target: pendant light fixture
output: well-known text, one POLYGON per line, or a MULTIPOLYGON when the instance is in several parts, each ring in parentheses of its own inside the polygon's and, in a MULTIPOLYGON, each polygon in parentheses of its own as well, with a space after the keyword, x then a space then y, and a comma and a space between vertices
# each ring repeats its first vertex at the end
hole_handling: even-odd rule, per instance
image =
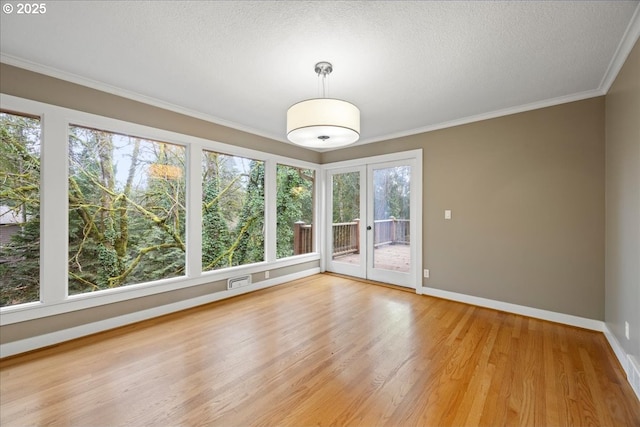
POLYGON ((334 148, 348 145, 358 141, 360 132, 360 110, 354 105, 346 101, 331 98, 327 98, 328 75, 332 72, 332 64, 328 62, 318 62, 315 66, 315 71, 318 75, 322 88, 322 97, 299 102, 291 106, 287 112, 287 138, 295 144, 310 148, 334 148))

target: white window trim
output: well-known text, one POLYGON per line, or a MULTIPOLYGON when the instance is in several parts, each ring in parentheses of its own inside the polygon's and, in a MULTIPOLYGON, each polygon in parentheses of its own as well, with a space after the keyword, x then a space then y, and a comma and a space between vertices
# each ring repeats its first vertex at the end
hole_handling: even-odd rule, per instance
POLYGON ((314 253, 276 259, 275 239, 276 205, 276 163, 314 170, 316 174, 314 223, 318 225, 321 214, 319 177, 321 169, 320 165, 269 153, 146 126, 4 94, 0 94, 0 107, 6 110, 40 117, 42 129, 41 164, 41 195, 40 302, 33 302, 0 308, 0 324, 5 325, 180 289, 225 279, 240 274, 248 274, 300 264, 320 259, 318 227, 314 227, 314 253), (76 125, 97 128, 116 133, 185 146, 187 167, 187 207, 202 201, 202 181, 201 166, 202 149, 259 160, 265 162, 265 261, 206 272, 202 271, 201 252, 202 238, 201 209, 187 209, 186 216, 187 225, 186 232, 187 249, 186 258, 186 275, 182 276, 83 294, 68 296, 68 134, 70 125, 76 125))

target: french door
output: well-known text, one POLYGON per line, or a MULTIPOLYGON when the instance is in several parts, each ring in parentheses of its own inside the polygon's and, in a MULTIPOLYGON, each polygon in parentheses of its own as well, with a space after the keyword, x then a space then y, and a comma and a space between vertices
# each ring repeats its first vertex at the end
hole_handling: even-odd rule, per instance
POLYGON ((367 278, 367 250, 366 233, 367 221, 366 198, 366 180, 367 170, 365 166, 342 169, 329 170, 327 176, 327 198, 328 203, 327 224, 327 270, 338 273, 363 278, 367 278))
POLYGON ((327 230, 326 239, 327 245, 326 270, 334 272, 414 288, 421 284, 418 273, 417 246, 421 240, 414 238, 418 233, 417 223, 423 220, 417 216, 417 187, 415 181, 415 162, 412 158, 390 161, 327 169, 327 230))

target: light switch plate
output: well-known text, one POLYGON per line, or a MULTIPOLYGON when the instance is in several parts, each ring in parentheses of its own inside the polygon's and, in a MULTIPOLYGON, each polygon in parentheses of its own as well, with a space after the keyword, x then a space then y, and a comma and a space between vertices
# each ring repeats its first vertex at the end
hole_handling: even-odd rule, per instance
POLYGON ((630 339, 629 323, 626 321, 625 321, 625 336, 627 340, 631 340, 630 339))
POLYGON ((452 217, 452 211, 450 210, 445 210, 444 213, 444 218, 447 219, 451 219, 452 217))

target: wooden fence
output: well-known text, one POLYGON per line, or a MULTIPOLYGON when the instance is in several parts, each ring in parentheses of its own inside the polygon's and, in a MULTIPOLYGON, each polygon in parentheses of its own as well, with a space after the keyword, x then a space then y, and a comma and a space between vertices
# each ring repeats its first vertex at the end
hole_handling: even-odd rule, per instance
POLYGON ((374 247, 376 247, 391 244, 410 244, 410 219, 398 219, 391 217, 388 219, 374 221, 374 247))
MULTIPOLYGON (((391 217, 388 219, 374 221, 374 247, 377 247, 390 244, 410 244, 410 219, 398 219, 391 217)), ((355 219, 351 222, 341 223, 336 223, 332 224, 333 232, 333 256, 343 255, 360 252, 360 235, 359 231, 360 219, 355 219)), ((313 229, 311 224, 307 224, 302 221, 294 223, 294 255, 302 254, 312 252, 313 247, 312 242, 313 229)))
POLYGON ((344 255, 352 253, 359 253, 360 249, 359 228, 360 220, 356 218, 353 222, 341 223, 336 223, 332 224, 333 228, 333 256, 344 255))
POLYGON ((307 224, 303 221, 299 221, 294 224, 294 255, 309 253, 313 251, 313 230, 311 224, 307 224))

